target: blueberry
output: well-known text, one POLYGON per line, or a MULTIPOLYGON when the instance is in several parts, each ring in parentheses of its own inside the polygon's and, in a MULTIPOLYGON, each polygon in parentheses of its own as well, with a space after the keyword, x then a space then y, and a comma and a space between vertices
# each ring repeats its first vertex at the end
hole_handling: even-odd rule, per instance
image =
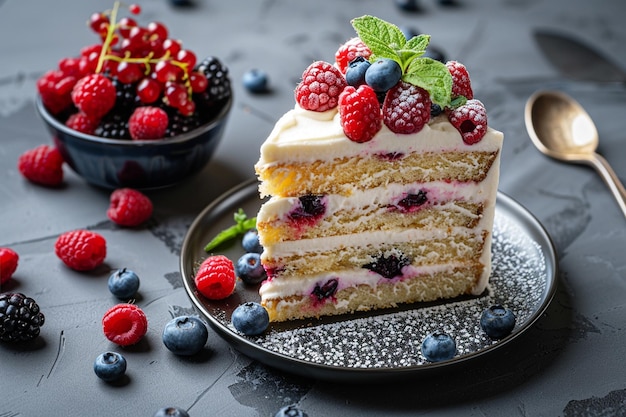
POLYGON ((153 416, 154 417, 189 417, 189 414, 183 409, 176 407, 166 407, 158 410, 153 416))
POLYGON ((430 362, 437 362, 452 359, 456 353, 456 344, 453 338, 448 335, 448 334, 438 331, 428 335, 422 342, 421 351, 425 358, 430 362))
POLYGON ((397 7, 405 11, 414 12, 419 11, 420 9, 418 0, 395 0, 394 2, 397 7))
POLYGON ((261 334, 266 330, 269 325, 269 316, 265 308, 256 302, 247 302, 241 305, 240 305, 233 311, 231 319, 234 327, 239 331, 246 335, 252 336, 261 334))
POLYGON ((267 73, 262 70, 258 69, 252 69, 245 72, 242 79, 244 87, 253 93, 262 93, 267 91, 268 87, 268 77, 267 73))
POLYGON ((93 366, 95 374, 101 379, 105 381, 110 382, 117 380, 125 374, 127 366, 126 359, 120 354, 116 352, 106 352, 99 355, 96 359, 93 366))
POLYGON ((407 41, 420 34, 415 28, 407 26, 401 26, 400 29, 404 35, 407 41))
POLYGON ((407 211, 411 211, 411 208, 418 207, 424 204, 428 201, 427 192, 420 189, 417 194, 408 194, 402 199, 398 202, 398 206, 402 208, 403 210, 407 211))
POLYGON ((320 301, 324 299, 332 296, 336 293, 338 286, 338 279, 332 278, 326 282, 322 285, 317 284, 311 293, 320 301))
POLYGON ((252 228, 245 232, 242 238, 242 246, 246 252, 257 253, 262 253, 263 249, 259 241, 258 232, 257 228, 252 228))
POLYGON ((345 77, 347 84, 352 86, 357 87, 365 83, 365 74, 367 70, 371 65, 369 61, 363 57, 359 56, 350 62, 346 71, 345 77))
POLYGON ((179 316, 168 322, 164 328, 162 335, 162 340, 165 346, 172 352, 177 355, 185 356, 194 355, 202 350, 208 338, 208 331, 204 322, 197 317, 193 316, 179 316))
POLYGON ((390 279, 400 276, 402 276, 402 269, 406 266, 411 264, 411 260, 407 257, 403 255, 399 256, 393 255, 386 256, 382 253, 374 261, 363 266, 363 267, 377 273, 385 278, 390 279))
POLYGON ((260 254, 249 252, 239 258, 235 266, 235 274, 245 283, 251 285, 257 284, 263 281, 267 278, 266 272, 261 263, 260 254))
POLYGON ((313 219, 323 216, 326 210, 325 200, 323 195, 308 194, 299 197, 299 206, 290 212, 289 216, 292 220, 313 219))
POLYGON ((432 46, 428 46, 425 52, 422 56, 423 57, 431 58, 432 59, 440 62, 445 63, 446 59, 445 55, 441 49, 432 46))
POLYGON ((276 413, 274 417, 308 417, 306 413, 298 408, 294 405, 290 405, 283 407, 276 413))
POLYGON ((431 117, 435 117, 443 113, 443 110, 440 105, 433 103, 431 103, 431 117))
POLYGON ((499 305, 493 305, 483 311, 480 321, 481 327, 490 338, 497 340, 501 339, 510 334, 514 327, 515 326, 516 318, 512 311, 499 305))
POLYGON ((108 282, 109 291, 116 297, 122 300, 126 300, 133 297, 138 290, 140 283, 139 278, 136 273, 126 268, 121 268, 110 275, 108 282))
POLYGON ((365 74, 365 82, 377 92, 385 92, 397 84, 403 74, 400 66, 395 60, 384 58, 380 58, 370 65, 365 74))

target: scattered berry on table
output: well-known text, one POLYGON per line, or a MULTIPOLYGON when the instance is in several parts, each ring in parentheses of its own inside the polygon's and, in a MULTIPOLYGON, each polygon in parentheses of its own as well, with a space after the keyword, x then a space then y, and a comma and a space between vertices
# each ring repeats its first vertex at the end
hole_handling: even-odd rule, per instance
POLYGON ((231 319, 233 325, 235 329, 246 335, 251 336, 259 335, 265 331, 269 325, 269 316, 267 310, 260 304, 256 302, 247 302, 240 305, 233 311, 231 319))
POLYGON ((10 248, 6 247, 0 247, 0 285, 6 283, 12 276, 16 270, 18 265, 19 260, 19 256, 17 252, 10 248))
POLYGON ((121 346, 126 346, 135 344, 141 340, 146 333, 148 328, 147 318, 144 312, 137 306, 133 304, 121 303, 110 308, 104 315, 102 320, 103 332, 108 340, 121 346))
POLYGON ((267 277, 265 270, 262 265, 259 253, 249 252, 241 256, 235 264, 235 273, 245 284, 254 285, 264 281, 267 277))
POLYGON ((273 416, 276 417, 308 417, 308 416, 305 412, 301 410, 295 405, 287 405, 289 406, 285 406, 278 410, 278 412, 273 416))
POLYGON ((79 229, 61 234, 57 239, 54 246, 56 255, 69 267, 78 271, 86 271, 94 269, 102 264, 106 256, 106 240, 100 234, 86 230, 79 229))
POLYGON ((231 295, 235 289, 236 279, 233 262, 224 255, 213 255, 206 258, 201 264, 194 279, 196 287, 201 294, 209 299, 216 300, 223 299, 231 295))
POLYGON ((140 285, 140 280, 137 274, 131 270, 126 268, 122 268, 115 271, 109 276, 108 283, 108 289, 114 296, 121 300, 128 300, 134 297, 138 290, 140 285))
POLYGON ((445 64, 451 74, 453 82, 452 87, 452 97, 463 96, 468 100, 473 99, 473 92, 470 77, 466 67, 461 63, 457 61, 447 61, 445 64))
POLYGON ((392 131, 396 133, 408 134, 417 133, 427 124, 430 119, 431 111, 431 100, 427 91, 417 86, 401 81, 387 93, 382 110, 384 124, 392 131))
POLYGON ((25 342, 35 339, 40 333, 40 329, 45 320, 44 316, 35 300, 20 293, 4 293, 0 295, 0 341, 9 342, 25 342))
POLYGON ((265 71, 258 69, 252 69, 247 71, 243 74, 242 81, 245 88, 249 91, 253 93, 263 93, 268 91, 268 87, 269 79, 268 75, 265 71))
POLYGON ((295 93, 296 102, 304 109, 314 111, 323 112, 336 107, 338 103, 339 96, 347 84, 343 75, 336 67, 329 63, 321 61, 316 61, 309 66, 302 74, 302 80, 296 88, 295 93))
POLYGON ((169 122, 169 118, 166 112, 162 108, 151 106, 143 106, 136 109, 130 117, 128 122, 128 126, 131 137, 135 140, 151 140, 164 138, 169 122))
POLYGON ((357 88, 348 85, 341 94, 339 98, 339 106, 340 122, 346 136, 352 141, 362 143, 371 140, 382 127, 382 117, 378 98, 374 90, 368 85, 362 85, 357 88))
POLYGON ((448 112, 448 118, 451 124, 458 130, 461 135, 463 140, 466 144, 471 145, 480 142, 486 133, 488 124, 486 110, 482 102, 476 99, 472 99, 467 101, 464 105, 458 107, 448 112))
POLYGON ((370 64, 365 73, 365 82, 377 92, 383 92, 387 91, 397 84, 400 80, 402 75, 402 70, 399 64, 394 60, 385 58, 381 58, 370 64))
POLYGON ((358 57, 350 62, 346 71, 345 76, 347 84, 356 87, 366 83, 365 78, 365 74, 367 70, 371 65, 369 61, 363 57, 358 57))
POLYGON ((242 238, 241 244, 243 248, 246 252, 257 253, 262 253, 263 249, 262 245, 260 244, 259 239, 258 231, 255 227, 245 232, 242 238))
POLYGON ((158 410, 157 411, 153 416, 154 417, 190 417, 186 410, 176 407, 165 407, 158 410))
POLYGON ((206 326, 200 318, 193 316, 180 316, 173 319, 166 324, 162 333, 162 340, 165 346, 174 354, 185 356, 194 355, 201 351, 206 343, 208 338, 208 331, 206 326))
POLYGON ((371 51, 362 41, 359 37, 353 37, 338 48, 335 54, 335 61, 341 73, 345 74, 347 70, 349 63, 356 59, 358 57, 363 57, 366 61, 371 55, 371 51))
POLYGON ((70 115, 70 116, 65 123, 66 126, 77 131, 88 134, 93 135, 98 127, 100 120, 96 118, 89 116, 81 112, 70 115))
POLYGON ((112 382, 120 379, 125 374, 127 367, 127 361, 120 353, 108 351, 101 354, 95 359, 93 367, 95 374, 101 379, 107 382, 112 382))
POLYGON ((19 156, 17 165, 19 171, 24 177, 32 182, 42 185, 49 186, 59 186, 63 181, 63 158, 60 152, 56 147, 48 145, 40 145, 32 149, 26 151, 19 156))
POLYGON ((153 205, 149 197, 137 190, 130 188, 121 188, 113 191, 110 196, 110 205, 107 211, 108 218, 118 225, 132 227, 137 226, 145 222, 151 217, 153 210, 153 205))
POLYGON ((500 305, 493 305, 483 311, 480 321, 481 328, 484 330, 491 339, 498 340, 503 338, 510 334, 515 326, 516 318, 514 314, 511 310, 500 305))
POLYGON ((84 113, 92 117, 99 118, 103 116, 107 113, 114 107, 116 99, 116 91, 115 87, 109 78, 101 74, 90 74, 78 80, 71 93, 72 101, 77 108, 84 113))
POLYGON ((456 353, 456 343, 452 337, 445 333, 437 331, 428 335, 423 341, 421 347, 421 351, 428 362, 437 362, 452 359, 456 353))

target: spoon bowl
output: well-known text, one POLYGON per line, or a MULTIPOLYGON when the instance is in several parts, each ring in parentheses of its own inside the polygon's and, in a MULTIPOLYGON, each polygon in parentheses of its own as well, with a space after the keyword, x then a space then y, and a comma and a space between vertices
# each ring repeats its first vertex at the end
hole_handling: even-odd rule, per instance
POLYGON ((566 94, 555 91, 539 91, 530 96, 525 107, 525 122, 528 133, 535 146, 543 153, 552 158, 566 162, 587 164, 597 170, 609 187, 617 200, 626 217, 626 190, 613 170, 605 159, 596 152, 599 141, 598 132, 591 118, 580 104, 566 94))

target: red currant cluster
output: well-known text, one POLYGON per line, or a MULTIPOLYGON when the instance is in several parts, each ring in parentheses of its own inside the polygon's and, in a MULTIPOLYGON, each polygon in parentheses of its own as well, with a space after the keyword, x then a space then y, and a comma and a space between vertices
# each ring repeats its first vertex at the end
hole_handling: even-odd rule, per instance
MULTIPOLYGON (((38 80, 37 86, 44 105, 52 113, 62 118, 78 109, 82 117, 71 117, 68 126, 85 133, 114 138, 128 138, 128 117, 138 107, 152 106, 163 108, 169 117, 169 124, 174 124, 176 129, 184 125, 187 130, 207 121, 200 116, 198 106, 206 107, 205 101, 223 98, 223 90, 230 88, 226 69, 213 56, 199 63, 195 53, 183 47, 182 42, 169 37, 168 29, 162 22, 151 22, 145 26, 140 25, 133 16, 141 13, 140 6, 133 4, 128 7, 131 16, 117 19, 121 4, 116 1, 111 11, 93 13, 88 22, 89 27, 99 36, 101 42, 81 49, 80 56, 63 58, 57 70, 49 71, 38 80), (89 114, 87 107, 106 108, 119 119, 123 119, 125 126, 111 126, 113 118, 102 114, 89 114), (77 102, 77 96, 86 101, 94 97, 96 102, 90 106, 77 102), (211 92, 220 87, 220 97, 211 97, 211 92), (116 97, 112 106, 108 107, 113 91, 116 97), (181 117, 195 120, 191 122, 181 121, 181 117), (90 76, 91 82, 81 81, 90 76), (91 89, 82 92, 76 89, 91 89)), ((170 135, 183 132, 169 132, 170 135)))

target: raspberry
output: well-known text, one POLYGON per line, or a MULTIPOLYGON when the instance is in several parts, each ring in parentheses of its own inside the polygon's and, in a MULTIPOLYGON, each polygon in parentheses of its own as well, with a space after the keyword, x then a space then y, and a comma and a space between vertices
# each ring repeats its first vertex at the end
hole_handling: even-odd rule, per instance
POLYGON ((335 54, 335 60, 338 67, 342 74, 346 73, 349 63, 358 57, 362 57, 367 60, 371 55, 371 51, 358 37, 354 37, 339 47, 335 54))
POLYGON ((460 96, 464 96, 468 100, 473 99, 473 91, 471 85, 470 77, 466 67, 462 64, 456 61, 449 61, 445 64, 449 71, 452 76, 453 83, 452 88, 452 97, 460 96))
POLYGON ((347 86, 341 94, 339 98, 339 112, 341 125, 346 136, 352 141, 360 143, 370 141, 382 127, 382 117, 376 92, 369 85, 360 85, 357 90, 352 86, 347 86))
POLYGON ((486 110, 482 102, 476 99, 469 100, 463 105, 448 112, 448 118, 451 124, 461 133, 463 140, 466 144, 471 145, 480 142, 487 130, 487 117, 486 110))
POLYGON ((74 230, 60 235, 55 243, 55 254, 69 267, 78 271, 85 271, 94 269, 103 263, 106 256, 106 241, 102 236, 94 232, 83 230, 74 230))
POLYGON ((169 119, 167 113, 161 108, 149 106, 137 108, 130 117, 128 124, 131 137, 136 140, 160 139, 165 137, 165 135, 168 125, 169 119))
POLYGON ((32 340, 40 334, 40 327, 44 324, 45 318, 35 300, 20 293, 5 293, 0 295, 0 340, 7 342, 23 342, 32 340))
POLYGON ((37 89, 41 97, 43 103, 47 110, 54 114, 58 114, 71 106, 72 102, 71 93, 73 88, 77 81, 76 77, 72 75, 67 75, 59 70, 50 70, 40 77, 37 81, 37 89))
POLYGON ((6 283, 11 277, 17 268, 19 259, 19 255, 15 251, 10 248, 2 247, 0 250, 0 285, 6 283))
POLYGON ((118 225, 131 227, 139 225, 149 219, 152 214, 153 209, 153 205, 150 199, 142 193, 136 190, 129 188, 123 188, 113 191, 110 197, 110 205, 107 211, 108 218, 118 225))
POLYGON ((295 97, 298 104, 304 109, 321 112, 331 109, 337 106, 339 96, 347 84, 344 77, 337 68, 326 62, 320 61, 316 61, 305 70, 302 75, 302 80, 295 90, 295 97))
POLYGON ((199 292, 207 298, 213 300, 223 299, 231 295, 235 287, 236 281, 233 262, 224 255, 214 255, 206 258, 200 266, 195 277, 195 283, 199 292))
POLYGON ((25 151, 18 159, 18 170, 24 177, 31 181, 42 185, 53 186, 57 186, 61 184, 63 180, 63 158, 60 152, 56 147, 47 145, 39 145, 38 147, 25 151))
POLYGON ((99 119, 85 114, 81 112, 77 112, 79 113, 72 114, 66 121, 65 125, 70 128, 87 134, 93 135, 99 123, 99 119))
POLYGON ((76 107, 84 113, 92 117, 100 118, 110 111, 114 107, 116 99, 116 90, 112 82, 108 78, 101 74, 90 74, 80 79, 73 88, 71 95, 72 100, 76 107))
POLYGON ((428 92, 420 87, 401 81, 388 91, 384 101, 382 110, 384 123, 390 130, 396 133, 407 134, 418 133, 430 119, 431 109, 431 101, 428 92))
POLYGON ((108 340, 121 346, 127 346, 137 343, 147 333, 148 323, 145 313, 137 306, 133 304, 121 303, 110 308, 104 315, 102 320, 103 332, 108 340))

